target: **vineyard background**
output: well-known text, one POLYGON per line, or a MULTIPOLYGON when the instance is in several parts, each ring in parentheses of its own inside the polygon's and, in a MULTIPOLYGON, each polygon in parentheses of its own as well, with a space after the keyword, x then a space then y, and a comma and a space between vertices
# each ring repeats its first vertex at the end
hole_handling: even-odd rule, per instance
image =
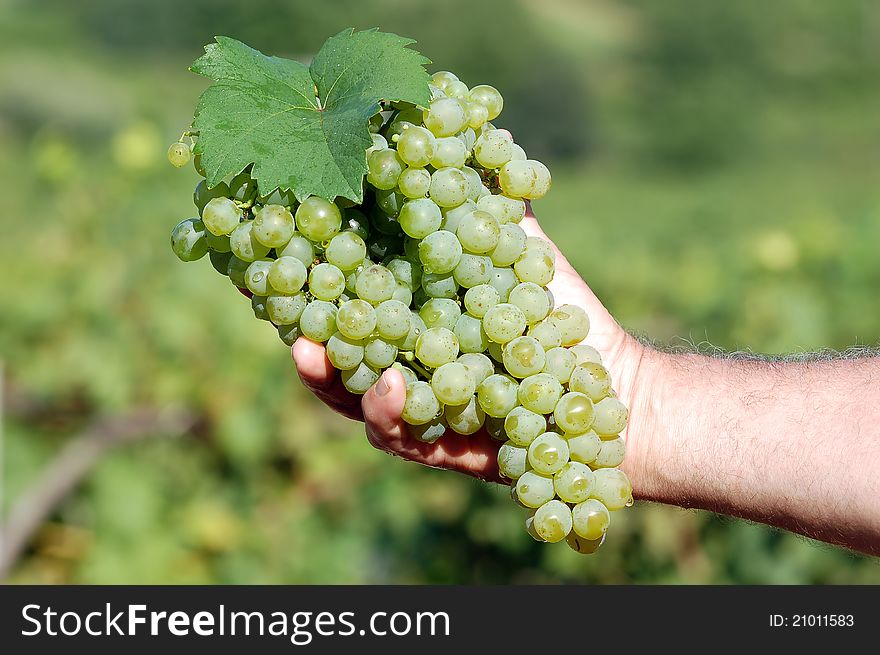
POLYGON ((197 174, 168 167, 164 151, 186 126, 205 82, 185 69, 214 34, 229 34, 273 54, 308 59, 326 37, 346 26, 379 27, 418 39, 418 49, 471 84, 492 82, 507 98, 501 124, 554 172, 554 191, 535 208, 547 230, 626 327, 669 345, 704 341, 723 348, 775 353, 876 343, 880 334, 880 119, 880 4, 860 0, 744 2, 567 0, 410 2, 222 0, 4 1, 0 1, 0 176, 3 192, 0 300, 0 358, 4 359, 4 515, 12 509, 40 524, 7 577, 17 583, 880 583, 880 562, 742 521, 644 503, 617 515, 607 545, 592 559, 531 542, 504 490, 389 458, 367 446, 360 426, 333 415, 304 391, 272 326, 254 321, 248 303, 204 263, 182 266, 167 248, 170 228, 194 211, 189 199, 197 174), (120 438, 130 442, 107 451, 73 491, 49 489, 47 518, 21 502, 66 445, 120 438), (168 408, 184 411, 184 417, 168 421, 168 408))

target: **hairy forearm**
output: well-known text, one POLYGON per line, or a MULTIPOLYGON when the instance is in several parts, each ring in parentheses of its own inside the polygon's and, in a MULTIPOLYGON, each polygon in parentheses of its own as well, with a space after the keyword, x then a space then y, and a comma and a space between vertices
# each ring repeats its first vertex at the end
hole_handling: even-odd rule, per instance
POLYGON ((632 425, 626 439, 633 459, 627 463, 638 497, 682 506, 701 508, 754 520, 869 553, 880 554, 880 357, 793 362, 746 361, 693 354, 670 354, 648 349, 641 363, 633 395, 632 425))

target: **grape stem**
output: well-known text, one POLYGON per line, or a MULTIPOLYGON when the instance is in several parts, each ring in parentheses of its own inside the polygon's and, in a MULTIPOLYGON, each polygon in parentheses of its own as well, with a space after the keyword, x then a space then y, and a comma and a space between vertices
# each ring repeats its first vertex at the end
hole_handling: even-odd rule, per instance
POLYGON ((416 357, 412 351, 404 351, 399 353, 398 358, 402 362, 419 373, 427 380, 431 380, 431 374, 416 361, 416 357))

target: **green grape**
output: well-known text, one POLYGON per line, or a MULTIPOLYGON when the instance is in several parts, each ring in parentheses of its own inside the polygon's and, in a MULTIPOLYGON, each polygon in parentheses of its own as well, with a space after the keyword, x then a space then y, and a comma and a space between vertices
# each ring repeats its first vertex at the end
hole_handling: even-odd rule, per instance
POLYGON ((480 319, 467 313, 459 315, 453 330, 459 340, 461 353, 481 353, 485 351, 489 344, 488 338, 484 330, 480 319))
POLYGON ((478 255, 467 253, 463 253, 457 265, 453 270, 453 277, 460 286, 464 288, 469 288, 488 283, 492 275, 493 264, 490 258, 482 255, 478 255))
POLYGON ((362 362, 355 367, 341 372, 340 377, 345 388, 352 393, 361 395, 367 392, 379 378, 379 372, 366 363, 362 362))
POLYGON ((464 303, 465 307, 469 313, 478 318, 483 318, 488 310, 500 303, 500 296, 497 290, 487 283, 474 286, 468 289, 464 296, 464 303))
POLYGON ((521 503, 526 507, 535 509, 540 507, 554 498, 555 492, 552 477, 542 475, 532 470, 527 470, 518 478, 514 487, 517 499, 521 503))
POLYGON ((276 325, 282 325, 293 324, 298 322, 306 306, 307 302, 304 294, 299 294, 295 295, 269 295, 266 302, 267 312, 271 321, 276 325))
POLYGON ((279 205, 288 209, 292 208, 297 204, 293 192, 289 190, 282 191, 276 187, 268 196, 261 196, 258 200, 259 204, 264 205, 279 205))
POLYGON ((501 303, 488 310, 483 318, 483 328, 491 341, 501 344, 506 343, 523 334, 526 327, 525 315, 517 306, 509 303, 501 303))
POLYGON ((564 435, 569 445, 570 459, 584 464, 588 464, 594 461, 601 449, 601 441, 598 435, 592 431, 576 435, 564 435))
POLYGON ((259 320, 269 321, 270 320, 267 307, 267 296, 252 295, 251 300, 251 306, 255 317, 259 320))
POLYGON ((544 164, 535 160, 526 160, 531 164, 536 175, 536 179, 531 189, 528 194, 523 196, 533 200, 543 198, 550 190, 552 182, 550 172, 544 164))
POLYGON ((415 372, 410 368, 404 365, 399 362, 396 362, 391 365, 391 367, 399 371, 403 377, 406 385, 407 386, 412 383, 418 381, 418 378, 415 372))
POLYGON ((527 253, 542 254, 550 257, 555 264, 556 258, 556 253, 550 243, 541 237, 533 236, 528 236, 526 240, 526 245, 525 250, 527 253))
POLYGON ((406 401, 401 416, 404 421, 412 425, 421 425, 426 424, 439 416, 441 406, 430 384, 423 381, 418 381, 408 385, 406 391, 406 401))
POLYGON ((540 343, 532 337, 520 336, 506 343, 503 348, 502 355, 504 367, 510 375, 516 378, 524 378, 539 373, 543 370, 545 362, 545 352, 540 343))
POLYGON ((209 249, 216 252, 225 253, 231 252, 230 240, 228 235, 217 236, 206 230, 205 231, 205 237, 206 243, 209 249))
POLYGON ((344 211, 342 229, 346 232, 352 232, 358 235, 362 240, 366 241, 370 234, 369 222, 366 216, 359 210, 353 208, 349 208, 344 211))
POLYGON ((554 475, 554 486, 557 496, 567 503, 579 503, 587 500, 590 496, 592 485, 593 473, 589 466, 579 462, 570 461, 554 475))
POLYGON ((356 293, 363 300, 375 305, 390 299, 396 287, 397 283, 392 273, 382 265, 372 265, 362 271, 358 272, 356 283, 356 293))
POLYGON ((296 294, 301 290, 307 278, 307 270, 300 260, 290 256, 282 256, 275 260, 259 260, 270 262, 267 274, 268 283, 278 294, 296 294))
POLYGON ((438 327, 425 329, 417 340, 415 348, 416 357, 424 364, 432 368, 436 368, 448 362, 453 362, 459 354, 459 340, 453 332, 445 328, 438 327))
POLYGON ((444 89, 450 83, 459 81, 459 78, 454 73, 447 71, 438 71, 432 75, 432 84, 440 89, 444 89))
POLYGON ((475 434, 485 423, 485 414, 476 401, 475 397, 471 396, 467 403, 459 405, 447 405, 444 409, 444 417, 448 426, 457 433, 463 435, 475 434))
POLYGON ((594 468, 609 468, 619 466, 623 461, 625 457, 625 441, 621 436, 617 438, 601 441, 599 452, 594 460, 589 465, 594 468))
POLYGON ((455 233, 463 219, 468 216, 476 207, 476 203, 471 200, 467 200, 457 207, 442 209, 443 218, 440 229, 455 233))
POLYGON ((584 310, 575 305, 566 304, 560 306, 551 313, 549 319, 553 323, 559 328, 562 334, 562 346, 570 346, 576 344, 584 340, 588 334, 590 326, 589 318, 584 310))
POLYGON ((601 436, 610 436, 619 434, 625 428, 628 416, 628 410, 621 401, 615 397, 606 397, 596 403, 594 409, 594 417, 593 430, 601 436))
POLYGON ((472 209, 476 208, 476 201, 486 194, 487 190, 479 173, 474 169, 468 166, 464 166, 459 168, 468 180, 468 199, 470 203, 473 203, 470 208, 472 209))
POLYGON ((500 225, 506 225, 509 223, 519 223, 525 215, 526 211, 526 203, 519 198, 510 198, 502 194, 494 195, 490 195, 481 197, 477 202, 477 208, 493 215, 500 225))
POLYGON ((545 373, 539 373, 526 378, 520 383, 519 392, 519 398, 520 404, 537 413, 544 414, 549 414, 553 411, 563 392, 562 384, 553 376, 545 373))
POLYGON ((229 262, 233 256, 232 256, 231 252, 225 252, 209 251, 209 258, 212 265, 219 274, 227 276, 229 268, 229 262))
POLYGON ((528 325, 533 325, 546 318, 551 309, 550 305, 550 301, 544 289, 536 284, 529 282, 523 282, 512 289, 510 293, 508 302, 515 305, 520 308, 525 316, 528 325))
POLYGON ((379 150, 388 149, 388 142, 386 138, 380 134, 374 133, 371 135, 372 143, 370 147, 366 149, 366 156, 368 159, 372 152, 379 150))
POLYGON ((337 328, 342 334, 350 339, 360 340, 369 336, 375 328, 377 323, 376 312, 371 304, 361 299, 354 299, 345 302, 340 306, 336 316, 337 328))
POLYGON ((499 183, 504 194, 510 197, 519 198, 526 197, 533 192, 537 181, 537 174, 536 169, 527 161, 515 160, 511 160, 504 164, 499 173, 499 183))
POLYGON ((486 351, 492 359, 500 365, 503 366, 503 345, 490 341, 489 346, 486 351))
POLYGON ((409 306, 412 302, 413 295, 409 288, 402 284, 398 283, 392 295, 392 299, 402 302, 404 305, 409 306))
POLYGON ((520 226, 512 223, 507 223, 500 226, 499 238, 496 246, 490 253, 490 257, 494 266, 510 266, 522 255, 525 243, 526 237, 525 233, 520 226))
POLYGON ((429 191, 431 199, 438 205, 442 207, 455 207, 465 202, 468 198, 468 193, 470 186, 467 176, 458 169, 451 167, 437 169, 432 175, 429 191))
POLYGON ((443 218, 439 206, 430 198, 419 198, 405 202, 398 218, 399 226, 408 236, 418 239, 422 239, 437 231, 441 224, 443 218))
POLYGON ((474 149, 474 157, 481 166, 487 169, 493 169, 498 168, 510 161, 512 154, 512 140, 503 132, 496 130, 494 131, 485 132, 478 137, 474 149))
POLYGON ((400 194, 395 195, 393 191, 376 191, 376 198, 377 204, 370 211, 370 224, 374 230, 386 235, 395 237, 399 235, 401 231, 401 227, 397 217, 402 206, 407 200, 400 194))
POLYGON ((420 263, 417 263, 410 259, 399 257, 394 257, 386 263, 386 267, 391 271, 398 283, 405 285, 411 292, 420 286, 422 272, 420 263))
POLYGON ((181 261, 188 262, 195 261, 207 254, 208 250, 205 227, 202 221, 196 218, 182 220, 171 232, 171 246, 174 253, 181 261))
POLYGON ((463 141, 456 137, 443 137, 437 139, 433 158, 430 163, 436 169, 451 167, 459 169, 463 167, 468 153, 465 145, 463 141))
POLYGON ((477 386, 494 373, 494 366, 489 358, 485 355, 481 353, 464 353, 458 357, 456 361, 467 368, 474 381, 477 386))
POLYGON ((580 554, 590 554, 595 553, 598 549, 604 543, 605 535, 596 540, 588 540, 581 537, 573 531, 566 537, 566 542, 572 550, 580 554))
POLYGON ((342 224, 342 218, 340 210, 335 204, 317 196, 310 196, 303 201, 296 210, 295 221, 300 233, 310 240, 319 243, 329 240, 340 231, 342 224))
POLYGON ((278 334, 283 343, 291 347, 294 344, 301 334, 299 326, 295 324, 288 325, 282 325, 276 326, 278 334))
POLYGON ((255 214, 252 231, 253 235, 260 243, 271 248, 279 248, 284 246, 294 234, 294 218, 288 209, 280 205, 266 205, 255 214))
POLYGON ((337 267, 328 263, 321 263, 313 268, 309 273, 308 278, 309 290, 317 299, 330 301, 338 298, 343 292, 345 288, 345 274, 337 267))
POLYGON ((506 438, 503 431, 503 419, 496 417, 491 417, 487 415, 485 419, 484 427, 488 435, 492 438, 498 441, 505 442, 506 438))
POLYGON ((459 80, 455 80, 448 83, 443 90, 448 97, 462 99, 466 97, 469 91, 468 86, 459 80))
POLYGON ((384 124, 384 118, 381 112, 375 114, 369 119, 369 123, 368 128, 372 136, 381 136, 376 134, 380 130, 384 124))
POLYGON ((412 311, 410 314, 410 327, 405 337, 400 340, 398 344, 399 349, 403 351, 414 351, 419 337, 427 328, 417 312, 412 311))
POLYGON ((300 318, 299 324, 303 335, 316 342, 326 342, 336 331, 336 321, 337 307, 330 302, 315 300, 307 305, 300 318))
POLYGON ((629 478, 618 468, 601 468, 594 471, 593 484, 591 497, 602 502, 611 512, 633 505, 632 488, 629 478))
POLYGON ((465 366, 454 361, 450 361, 436 368, 431 379, 431 384, 436 396, 441 403, 451 405, 461 405, 466 403, 472 398, 475 391, 475 382, 465 366))
POLYGON ((431 102, 429 108, 423 112, 422 119, 425 126, 437 137, 453 136, 467 125, 467 117, 461 103, 453 98, 439 98, 431 102))
POLYGON ((263 296, 268 296, 271 290, 268 280, 268 276, 273 260, 269 259, 262 259, 251 262, 245 273, 245 282, 247 287, 253 294, 263 296))
POLYGON ((240 202, 246 202, 253 199, 256 194, 256 181, 252 179, 249 172, 246 169, 237 175, 230 181, 229 185, 231 197, 240 202))
POLYGON ((561 396, 557 403, 553 413, 556 424, 566 432, 578 434, 586 432, 592 426, 594 415, 594 409, 593 404, 589 397, 579 392, 569 392, 561 396))
POLYGON ((494 374, 487 377, 477 388, 477 395, 479 404, 486 414, 498 418, 504 417, 518 404, 517 395, 517 382, 504 374, 494 374))
POLYGON ((411 167, 404 170, 398 178, 398 187, 401 193, 405 196, 412 199, 424 198, 429 191, 431 179, 431 175, 425 168, 413 168, 411 167))
POLYGON ((376 318, 376 329, 380 337, 387 340, 396 340, 404 338, 409 332, 411 324, 411 313, 407 305, 395 299, 391 299, 381 303, 376 307, 374 311, 376 318))
POLYGON ((540 342, 546 351, 560 347, 562 343, 562 334, 558 327, 547 319, 530 327, 527 334, 540 342))
POLYGON ((410 166, 423 167, 432 162, 435 152, 435 137, 427 128, 412 126, 402 132, 397 141, 397 155, 410 166))
MULTIPOLYGON (((425 237, 419 245, 419 258, 425 268, 426 273, 444 274, 451 273, 460 260, 462 253, 462 247, 455 234, 443 230, 439 230, 425 237)), ((423 275, 423 288, 426 275, 423 275)))
POLYGON ((514 264, 514 270, 518 279, 522 282, 532 282, 540 286, 546 286, 553 278, 555 270, 555 265, 553 261, 549 256, 540 253, 525 251, 514 264))
POLYGON ((513 480, 517 480, 530 468, 527 459, 527 453, 526 449, 518 446, 509 441, 500 446, 497 456, 497 461, 500 474, 506 478, 513 480))
POLYGON ((554 347, 546 351, 545 363, 543 371, 545 373, 551 374, 563 384, 569 383, 570 377, 575 366, 576 357, 569 349, 558 347, 554 347))
POLYGON ((235 228, 230 236, 230 248, 234 255, 244 261, 251 262, 266 257, 271 248, 265 246, 255 239, 252 232, 253 226, 253 221, 249 220, 241 223, 235 228))
POLYGON ((572 509, 573 529, 576 534, 584 539, 591 541, 597 541, 602 539, 606 533, 611 519, 609 511, 601 501, 594 499, 588 499, 577 504, 572 509))
POLYGON ((534 529, 543 540, 550 543, 556 543, 566 538, 572 529, 572 514, 570 508, 564 503, 558 500, 551 500, 538 508, 533 518, 534 529))
POLYGON ((507 303, 510 292, 519 282, 515 273, 512 269, 505 267, 499 267, 496 265, 493 269, 493 276, 489 283, 498 292, 501 303, 507 303))
POLYGON ((227 275, 235 286, 242 289, 246 288, 245 277, 245 273, 250 263, 240 259, 233 254, 228 261, 227 275))
POLYGON ((578 365, 573 369, 569 383, 571 389, 585 394, 591 398, 595 403, 608 395, 611 390, 611 380, 607 371, 602 365, 591 362, 586 362, 578 365))
POLYGON ((404 257, 412 261, 419 261, 419 250, 420 240, 405 236, 404 237, 404 257))
POLYGON ((232 233, 239 225, 242 215, 241 210, 237 207, 233 201, 225 197, 214 197, 207 201, 202 211, 202 219, 208 231, 217 236, 228 235, 232 233))
POLYGON ((364 345, 362 339, 353 339, 346 336, 340 332, 335 332, 326 343, 326 353, 329 360, 333 367, 339 370, 348 370, 356 367, 364 360, 364 345))
POLYGON ((366 257, 366 245, 362 237, 353 232, 345 231, 334 236, 328 244, 325 250, 325 260, 343 271, 350 271, 356 268, 366 257))
POLYGON ((474 129, 480 128, 483 125, 488 121, 488 110, 484 105, 473 102, 467 102, 465 108, 466 110, 468 126, 474 129))
POLYGON ((525 153, 524 149, 519 145, 515 143, 513 145, 513 153, 512 160, 526 160, 527 158, 526 151, 525 153))
MULTIPOLYGON (((536 541, 540 543, 546 543, 543 538, 539 535, 534 526, 534 513, 530 516, 526 518, 525 525, 526 533, 536 541)), ((518 498, 514 498, 514 501, 519 505, 524 507, 521 502, 519 502, 518 498)), ((515 488, 514 491, 515 494, 515 488)))
POLYGON ((276 251, 279 257, 290 256, 295 258, 302 262, 304 266, 308 268, 314 263, 315 257, 314 247, 310 240, 299 234, 295 233, 283 249, 276 251))
POLYGON ((569 460, 569 448, 566 440, 554 432, 545 432, 534 439, 528 446, 528 453, 529 463, 535 471, 544 475, 551 475, 561 470, 569 460))
POLYGON ((491 214, 478 209, 473 211, 467 216, 463 218, 456 231, 457 236, 463 248, 473 253, 481 254, 490 252, 497 246, 501 233, 499 224, 491 214))
POLYGON ((441 416, 433 419, 426 423, 421 425, 408 425, 408 431, 413 438, 424 443, 434 443, 445 434, 446 430, 445 418, 441 416))
POLYGON ((190 162, 191 152, 190 147, 185 143, 179 141, 170 146, 167 152, 168 161, 176 168, 181 168, 190 162))
POLYGON ((461 309, 458 302, 450 299, 442 298, 432 298, 425 303, 418 312, 428 328, 439 327, 443 327, 449 330, 454 330, 456 324, 461 314, 461 309))
POLYGON ((545 417, 535 413, 521 406, 515 408, 505 417, 504 422, 505 433, 511 442, 516 445, 526 447, 536 438, 547 430, 547 423, 545 417))
POLYGON ((193 201, 201 217, 208 202, 215 198, 224 197, 228 199, 229 193, 229 186, 224 182, 220 182, 213 187, 209 188, 206 180, 201 180, 196 187, 193 194, 193 201))
POLYGON ((397 185, 399 177, 405 167, 405 163, 394 149, 383 149, 372 152, 368 159, 368 165, 367 182, 376 188, 386 190, 394 189, 397 185))
POLYGON ((422 287, 424 291, 429 297, 444 298, 456 298, 458 291, 458 285, 451 273, 439 273, 425 272, 423 275, 422 287))
POLYGON ((394 362, 398 353, 398 349, 396 345, 392 344, 377 336, 371 336, 366 339, 364 343, 364 361, 370 366, 377 369, 384 369, 390 367, 394 362))
POLYGON ((602 363, 601 356, 597 350, 593 347, 585 344, 578 344, 570 347, 569 349, 576 357, 576 363, 577 365, 589 362, 601 365, 602 363))
POLYGON ((488 120, 492 120, 500 114, 503 108, 503 97, 494 87, 487 85, 477 85, 470 90, 468 97, 470 101, 486 107, 488 120))

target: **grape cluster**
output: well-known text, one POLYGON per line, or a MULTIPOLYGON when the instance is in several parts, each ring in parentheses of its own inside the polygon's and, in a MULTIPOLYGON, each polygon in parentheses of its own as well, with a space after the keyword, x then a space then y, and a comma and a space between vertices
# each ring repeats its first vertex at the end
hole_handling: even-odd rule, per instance
MULTIPOLYGON (((618 467, 624 456, 623 430, 628 416, 595 349, 582 343, 591 327, 584 309, 571 305, 556 306, 548 285, 554 277, 555 252, 545 240, 527 235, 520 225, 528 200, 544 197, 551 185, 550 171, 490 122, 502 112, 503 98, 495 88, 483 84, 470 88, 449 71, 433 75, 429 107, 387 102, 370 122, 372 145, 366 152, 368 169, 362 204, 310 196, 299 202, 290 191, 276 189, 262 196, 248 169, 210 189, 202 179, 193 196, 200 217, 183 220, 172 232, 172 248, 180 259, 193 262, 208 253, 213 267, 251 295, 255 317, 272 322, 288 346, 300 336, 325 344, 327 356, 349 391, 363 395, 389 366, 401 371, 408 389, 402 416, 416 439, 431 443, 450 429, 464 439, 482 429, 503 442, 498 453, 499 472, 511 481, 514 501, 532 510, 525 527, 538 541, 566 541, 576 552, 594 552, 603 541, 612 512, 632 503, 630 482, 618 467)), ((190 148, 181 140, 169 148, 169 161, 179 167, 189 162, 190 148)))

